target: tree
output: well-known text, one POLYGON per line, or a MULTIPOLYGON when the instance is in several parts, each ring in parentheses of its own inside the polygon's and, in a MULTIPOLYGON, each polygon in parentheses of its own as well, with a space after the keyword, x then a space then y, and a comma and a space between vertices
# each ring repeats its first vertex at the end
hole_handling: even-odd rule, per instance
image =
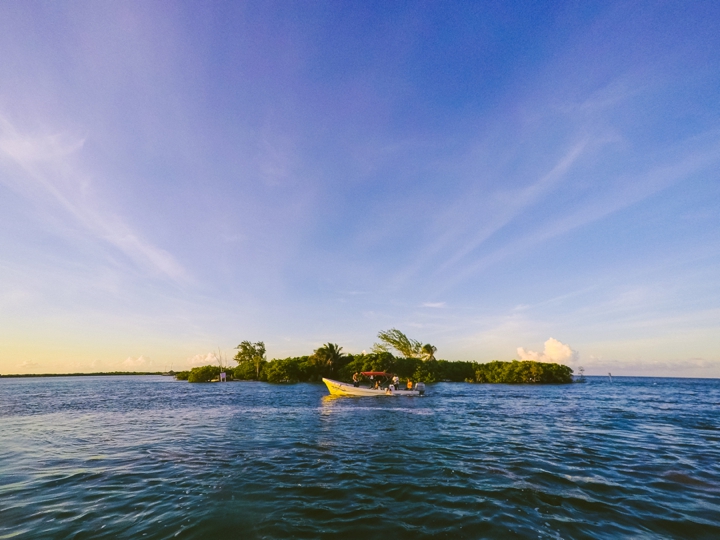
POLYGON ((421 362, 413 375, 413 379, 417 382, 421 382, 430 383, 437 382, 438 378, 436 373, 437 369, 436 362, 423 362, 422 364, 421 362))
POLYGON ((420 356, 421 342, 408 338, 404 333, 394 328, 389 330, 379 332, 378 337, 382 343, 375 345, 374 349, 387 351, 390 347, 398 351, 401 355, 407 358, 416 358, 420 356))
POLYGON ((434 360, 437 348, 429 344, 424 345, 419 341, 409 338, 404 333, 394 328, 389 330, 379 332, 378 337, 382 343, 376 343, 372 350, 377 353, 384 352, 388 352, 390 348, 397 350, 400 354, 406 358, 421 358, 425 360, 434 360))
POLYGON ((289 358, 287 359, 276 359, 271 361, 266 368, 265 373, 268 382, 275 383, 296 383, 303 379, 303 375, 300 368, 300 363, 298 358, 289 358))
POLYGON ((438 348, 430 344, 424 344, 421 349, 421 356, 423 360, 430 361, 435 360, 435 353, 438 348))
POLYGON ((238 351, 234 358, 238 363, 239 365, 248 364, 254 365, 256 369, 256 376, 258 380, 260 377, 260 367, 266 360, 266 350, 264 342, 260 341, 255 343, 246 340, 240 343, 236 348, 238 351))
POLYGON ((191 383, 202 382, 209 382, 220 374, 220 367, 209 365, 205 366, 193 368, 190 372, 187 380, 191 383))
POLYGON ((321 347, 315 350, 313 354, 313 359, 320 372, 324 371, 324 368, 329 368, 330 372, 332 373, 346 355, 342 351, 342 347, 336 344, 328 342, 321 347))

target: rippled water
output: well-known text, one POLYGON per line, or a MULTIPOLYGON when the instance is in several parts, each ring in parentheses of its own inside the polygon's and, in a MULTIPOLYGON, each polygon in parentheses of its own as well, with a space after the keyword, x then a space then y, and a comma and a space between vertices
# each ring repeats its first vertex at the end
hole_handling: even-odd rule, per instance
POLYGON ((279 386, 255 383, 194 385, 164 377, 71 377, 36 379, 0 379, 0 538, 361 538, 387 536, 393 538, 590 538, 645 537, 720 538, 720 381, 683 379, 589 378, 589 383, 564 386, 530 386, 433 384, 425 398, 329 398, 323 385, 279 386))

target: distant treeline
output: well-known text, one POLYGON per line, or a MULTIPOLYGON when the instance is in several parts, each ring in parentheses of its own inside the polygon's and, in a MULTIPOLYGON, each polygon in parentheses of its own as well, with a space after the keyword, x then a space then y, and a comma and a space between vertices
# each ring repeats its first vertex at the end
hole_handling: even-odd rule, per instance
POLYGON ((162 372, 97 372, 93 373, 71 373, 49 374, 14 374, 0 375, 0 377, 5 378, 37 377, 65 377, 74 376, 72 377, 81 376, 111 376, 134 375, 162 375, 162 372))
MULTIPOLYGON (((396 374, 403 380, 422 381, 428 383, 441 381, 483 383, 527 384, 565 384, 573 381, 571 368, 560 364, 529 361, 494 361, 486 363, 398 357, 389 352, 382 352, 356 355, 348 354, 329 355, 324 353, 318 354, 319 349, 312 355, 266 361, 262 355, 237 358, 238 366, 223 369, 228 380, 255 380, 273 383, 290 383, 319 381, 324 377, 346 382, 350 382, 354 373, 365 371, 384 371, 396 374)), ((176 378, 193 382, 207 382, 217 378, 222 368, 209 365, 176 374, 176 378)))

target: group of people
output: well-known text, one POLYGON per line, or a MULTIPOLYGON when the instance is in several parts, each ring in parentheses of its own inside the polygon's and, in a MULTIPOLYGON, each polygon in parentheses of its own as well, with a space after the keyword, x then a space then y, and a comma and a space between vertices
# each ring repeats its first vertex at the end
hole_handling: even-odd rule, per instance
MULTIPOLYGON (((401 390, 400 380, 398 376, 394 375, 391 382, 387 388, 392 391, 397 390, 401 390)), ((370 376, 370 387, 374 389, 383 389, 381 381, 379 378, 375 379, 372 374, 370 376)), ((355 387, 360 387, 360 382, 361 374, 357 372, 353 374, 352 380, 355 387)), ((413 383, 411 379, 408 379, 406 385, 406 390, 413 390, 413 383)))

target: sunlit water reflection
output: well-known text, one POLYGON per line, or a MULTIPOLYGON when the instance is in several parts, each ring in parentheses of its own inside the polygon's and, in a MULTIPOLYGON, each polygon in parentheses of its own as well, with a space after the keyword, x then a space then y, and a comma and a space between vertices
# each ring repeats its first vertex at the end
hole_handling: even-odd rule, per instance
POLYGON ((589 383, 563 386, 530 386, 435 384, 424 398, 329 398, 323 385, 282 386, 252 383, 194 385, 164 377, 71 377, 34 379, 0 379, 0 538, 362 538, 384 536, 396 538, 586 538, 647 537, 720 538, 720 380, 614 378, 614 385, 601 378, 589 378, 589 383))

